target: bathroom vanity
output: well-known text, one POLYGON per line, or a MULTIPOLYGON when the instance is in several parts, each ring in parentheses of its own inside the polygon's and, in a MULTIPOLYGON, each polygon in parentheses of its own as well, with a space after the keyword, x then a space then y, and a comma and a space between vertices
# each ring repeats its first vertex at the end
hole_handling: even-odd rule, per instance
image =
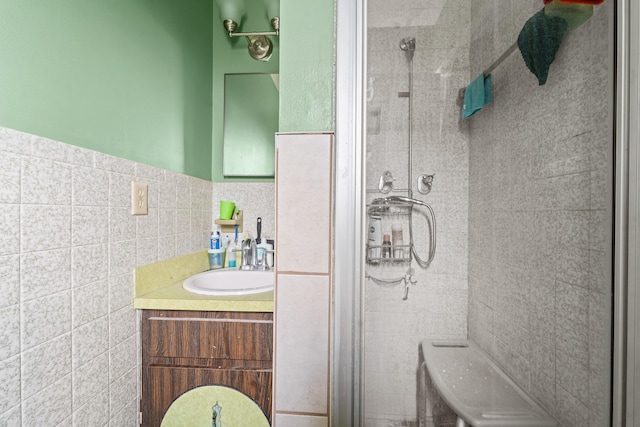
POLYGON ((273 323, 274 295, 272 290, 258 293, 239 295, 204 295, 186 291, 183 286, 184 280, 207 270, 209 266, 207 252, 198 253, 137 268, 135 272, 135 289, 134 308, 140 309, 141 333, 141 398, 140 409, 143 426, 151 427, 211 423, 212 417, 217 417, 217 425, 232 425, 249 420, 252 426, 268 426, 271 420, 274 334, 273 323))
POLYGON ((165 413, 174 400, 189 390, 206 385, 222 385, 240 391, 256 402, 268 419, 271 419, 271 396, 273 341, 273 313, 154 310, 143 310, 142 315, 142 426, 159 426, 165 413))

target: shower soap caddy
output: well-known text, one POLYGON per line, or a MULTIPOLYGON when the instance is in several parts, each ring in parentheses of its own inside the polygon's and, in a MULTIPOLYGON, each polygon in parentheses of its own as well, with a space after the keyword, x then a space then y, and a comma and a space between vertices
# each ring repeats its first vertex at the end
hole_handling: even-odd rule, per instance
MULTIPOLYGON (((384 243, 379 245, 367 243, 367 262, 374 265, 385 264, 398 264, 409 263, 411 260, 411 244, 396 244, 388 245, 384 243)), ((403 224, 407 223, 412 205, 403 203, 391 204, 379 204, 375 202, 386 199, 375 199, 372 205, 369 205, 367 210, 370 223, 372 218, 381 218, 386 225, 399 223, 403 224)), ((389 230, 391 230, 392 226, 388 226, 389 230)))
POLYGON ((402 248, 404 256, 399 258, 384 258, 380 256, 371 256, 379 247, 382 252, 383 246, 367 244, 367 261, 369 264, 392 263, 411 263, 412 259, 416 261, 420 267, 425 268, 429 266, 435 256, 436 246, 436 221, 434 212, 430 205, 420 200, 408 197, 398 196, 390 196, 388 197, 375 199, 367 207, 367 213, 370 220, 372 216, 390 219, 406 218, 403 222, 408 223, 409 237, 409 244, 398 245, 397 248, 402 248), (430 232, 429 239, 429 252, 428 257, 425 261, 420 257, 415 248, 414 241, 412 219, 412 214, 413 208, 417 205, 426 208, 430 216, 428 220, 430 232))
MULTIPOLYGON (((400 283, 404 283, 404 295, 403 300, 407 300, 408 296, 409 286, 417 283, 413 276, 415 272, 411 265, 414 260, 422 268, 428 267, 434 258, 436 249, 436 221, 434 212, 430 205, 420 200, 402 196, 391 196, 383 198, 374 199, 367 207, 367 213, 370 224, 372 219, 383 219, 387 222, 407 224, 409 243, 404 245, 407 235, 403 236, 403 244, 394 246, 371 244, 367 240, 366 255, 366 262, 373 266, 381 266, 385 265, 396 266, 407 266, 406 272, 402 277, 395 279, 383 279, 367 273, 366 277, 381 286, 394 286, 400 283), (428 220, 429 224, 429 252, 427 260, 423 260, 417 252, 414 243, 412 216, 413 207, 417 205, 426 208, 430 216, 428 220), (384 256, 386 249, 390 249, 392 254, 401 253, 403 256, 384 256)), ((382 225, 378 222, 377 227, 382 225)))

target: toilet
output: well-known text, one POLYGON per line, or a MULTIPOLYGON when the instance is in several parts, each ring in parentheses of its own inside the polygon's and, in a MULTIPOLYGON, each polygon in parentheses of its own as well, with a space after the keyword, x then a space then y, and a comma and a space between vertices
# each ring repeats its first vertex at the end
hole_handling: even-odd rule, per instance
POLYGON ((558 423, 524 391, 516 384, 471 340, 451 341, 425 340, 420 343, 420 362, 418 400, 418 419, 420 427, 432 427, 434 418, 438 416, 443 402, 455 413, 455 427, 555 427, 558 423))

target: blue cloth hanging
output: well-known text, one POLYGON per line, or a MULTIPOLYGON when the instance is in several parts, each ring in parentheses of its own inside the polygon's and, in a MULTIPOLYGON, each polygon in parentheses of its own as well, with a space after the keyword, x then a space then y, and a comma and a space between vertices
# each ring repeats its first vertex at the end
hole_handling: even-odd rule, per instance
POLYGON ((471 117, 479 111, 486 105, 492 103, 492 79, 490 74, 486 78, 482 72, 481 74, 466 87, 464 95, 464 102, 462 110, 462 114, 465 119, 471 117))

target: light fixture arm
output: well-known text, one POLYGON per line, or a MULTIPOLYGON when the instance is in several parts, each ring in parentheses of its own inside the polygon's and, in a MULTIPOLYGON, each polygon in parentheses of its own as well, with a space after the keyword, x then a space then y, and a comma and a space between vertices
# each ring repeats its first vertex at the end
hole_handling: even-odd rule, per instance
POLYGON ((277 15, 270 20, 270 23, 276 34, 279 34, 279 27, 280 29, 279 22, 279 18, 277 15))
POLYGON ((271 25, 274 31, 262 32, 236 32, 238 25, 236 22, 230 19, 225 19, 223 23, 226 30, 227 30, 229 37, 238 37, 261 36, 279 36, 279 17, 275 17, 271 19, 271 25))
POLYGON ((238 25, 234 20, 230 19, 225 19, 223 22, 223 24, 228 33, 231 34, 238 28, 238 25))
POLYGON ((239 25, 246 12, 246 8, 243 0, 216 0, 223 23, 224 27, 230 38, 235 37, 245 37, 248 44, 248 53, 253 59, 261 61, 268 61, 273 53, 273 44, 269 36, 279 36, 280 24, 279 16, 280 10, 280 0, 263 0, 265 5, 266 13, 273 31, 239 32, 239 25))
POLYGON ((276 31, 271 31, 273 32, 229 32, 229 37, 236 37, 255 36, 278 36, 280 32, 276 31))

